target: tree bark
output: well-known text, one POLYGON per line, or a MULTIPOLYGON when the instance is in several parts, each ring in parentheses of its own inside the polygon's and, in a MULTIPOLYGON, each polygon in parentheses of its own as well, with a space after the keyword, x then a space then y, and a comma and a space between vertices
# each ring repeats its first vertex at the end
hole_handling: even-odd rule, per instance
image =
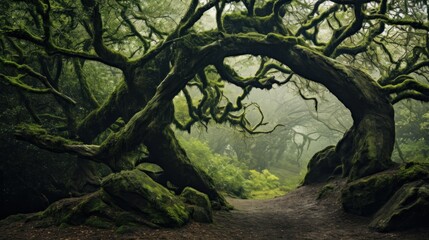
MULTIPOLYGON (((224 35, 216 33, 207 33, 201 37, 197 34, 190 34, 180 42, 176 42, 173 64, 170 72, 158 86, 155 93, 142 110, 134 114, 123 128, 118 132, 112 135, 97 148, 96 158, 105 161, 115 161, 123 154, 134 149, 143 142, 147 142, 155 136, 161 138, 163 134, 152 132, 164 122, 163 117, 170 114, 172 100, 196 74, 210 64, 219 64, 225 57, 249 54, 266 56, 277 60, 288 66, 292 71, 301 76, 324 85, 351 111, 354 122, 353 126, 339 143, 335 150, 343 164, 343 175, 352 180, 363 177, 388 168, 392 163, 390 159, 394 144, 394 130, 393 108, 386 94, 379 85, 366 74, 359 70, 346 66, 315 51, 305 47, 305 43, 298 38, 281 36, 276 34, 261 35, 256 33, 231 35, 224 35)), ((174 159, 182 159, 180 151, 174 159)), ((185 163, 183 172, 187 172, 185 163)), ((201 184, 205 181, 200 179, 201 184)))
POLYGON ((178 187, 179 193, 186 187, 188 186, 193 188, 208 195, 210 200, 218 202, 225 207, 226 201, 216 190, 211 178, 204 172, 191 163, 184 149, 180 145, 175 136, 174 133, 170 127, 166 127, 163 131, 156 131, 150 134, 150 138, 147 138, 144 143, 148 147, 150 154, 149 158, 151 162, 157 164, 163 168, 168 178, 178 187))
POLYGON ((294 62, 302 62, 299 66, 288 65, 297 73, 309 79, 323 84, 351 111, 354 122, 352 127, 338 144, 336 148, 336 152, 343 164, 343 176, 348 176, 350 181, 382 171, 392 166, 391 156, 393 149, 395 136, 394 111, 388 97, 379 85, 366 74, 360 70, 345 66, 335 61, 301 47, 295 47, 294 54, 294 62), (312 67, 312 71, 306 70, 304 62, 312 67))
MULTIPOLYGON (((146 138, 139 138, 134 140, 130 138, 125 139, 123 143, 129 147, 123 147, 119 149, 117 153, 106 157, 105 161, 116 172, 122 170, 123 166, 129 166, 129 163, 121 163, 127 160, 125 156, 127 152, 134 151, 135 147, 143 143, 147 146, 152 160, 163 168, 169 179, 181 190, 188 186, 192 187, 208 195, 211 200, 218 202, 223 206, 227 205, 225 199, 216 191, 212 182, 211 178, 191 163, 184 150, 180 146, 172 130, 168 126, 172 121, 173 111, 171 102, 166 101, 162 106, 165 111, 161 114, 154 115, 150 122, 150 129, 146 138)), ((166 71, 158 58, 135 70, 135 74, 126 73, 128 78, 133 77, 136 79, 126 81, 120 84, 107 101, 98 109, 92 112, 79 126, 78 131, 80 138, 86 142, 90 142, 98 135, 111 125, 117 118, 121 117, 128 122, 136 112, 147 105, 147 101, 155 94, 155 88, 166 74, 160 73, 166 71), (134 85, 133 90, 129 90, 128 84, 134 85)), ((162 53, 159 58, 167 60, 162 53)), ((135 129, 133 135, 137 134, 139 130, 135 129)))
POLYGON ((198 43, 191 42, 199 36, 190 35, 181 45, 177 44, 178 49, 176 56, 175 65, 167 76, 159 86, 156 93, 143 110, 135 114, 124 128, 105 142, 101 147, 101 153, 108 155, 114 155, 123 150, 134 146, 148 137, 147 130, 156 122, 156 118, 165 114, 166 107, 194 75, 208 65, 218 63, 226 57, 247 54, 267 56, 277 60, 290 67, 292 71, 312 81, 320 83, 326 87, 351 111, 354 124, 337 146, 336 151, 343 164, 343 175, 348 176, 350 180, 360 178, 389 168, 392 163, 390 158, 393 150, 395 133, 394 124, 394 112, 388 96, 378 84, 362 71, 346 66, 315 51, 305 47, 305 43, 298 38, 281 36, 276 34, 261 35, 254 33, 247 34, 224 36, 212 35, 211 39, 208 35, 198 43))

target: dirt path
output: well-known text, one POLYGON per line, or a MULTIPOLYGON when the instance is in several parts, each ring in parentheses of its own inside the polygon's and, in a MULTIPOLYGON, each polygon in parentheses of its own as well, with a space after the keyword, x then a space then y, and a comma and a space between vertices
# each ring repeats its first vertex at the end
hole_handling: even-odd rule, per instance
MULTIPOLYGON (((421 229, 405 232, 383 234, 371 231, 367 227, 369 219, 343 213, 338 199, 339 195, 338 191, 329 192, 323 200, 316 200, 321 186, 304 186, 283 197, 269 200, 250 200, 228 199, 235 209, 229 212, 216 212, 214 216, 214 224, 207 224, 191 223, 181 229, 151 229, 143 228, 135 232, 119 235, 110 230, 95 229, 87 227, 48 228, 44 229, 35 228, 30 224, 19 223, 0 228, 0 239, 205 239, 318 239, 397 239, 429 239, 429 229, 421 229)), ((337 185, 342 184, 337 181, 337 185)))

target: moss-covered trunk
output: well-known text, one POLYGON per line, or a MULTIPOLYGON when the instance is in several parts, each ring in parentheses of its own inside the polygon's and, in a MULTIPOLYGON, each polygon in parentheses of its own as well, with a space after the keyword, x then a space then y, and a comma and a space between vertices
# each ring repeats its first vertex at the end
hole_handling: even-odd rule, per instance
POLYGON ((215 201, 224 206, 226 205, 226 201, 216 190, 211 178, 204 172, 191 163, 186 153, 179 143, 170 127, 166 127, 163 131, 158 131, 151 133, 149 138, 145 142, 145 144, 148 148, 150 152, 150 160, 163 168, 169 179, 178 187, 179 193, 186 187, 191 187, 208 195, 211 201, 215 201))
MULTIPOLYGON (((208 195, 210 200, 218 202, 223 206, 227 205, 225 199, 216 191, 212 182, 211 178, 191 163, 184 150, 180 146, 174 134, 169 125, 172 121, 173 113, 172 102, 168 100, 157 104, 162 105, 163 113, 153 113, 149 119, 149 131, 145 131, 148 135, 144 138, 125 138, 122 147, 113 156, 109 156, 106 162, 116 172, 126 169, 130 169, 136 161, 126 162, 131 159, 126 156, 142 143, 148 147, 150 157, 154 162, 162 167, 170 181, 177 186, 181 190, 188 186, 192 187, 208 195)), ((120 117, 127 122, 134 121, 133 117, 137 112, 145 107, 147 103, 155 94, 156 87, 167 74, 164 72, 169 69, 166 68, 163 59, 165 55, 161 55, 140 68, 135 69, 133 73, 125 73, 126 80, 118 86, 105 103, 98 109, 89 114, 80 124, 78 130, 80 138, 86 142, 90 142, 98 135, 109 127, 120 117)), ((133 129, 133 135, 138 133, 139 129, 133 129)), ((171 99, 175 96, 169 93, 169 98, 171 99)), ((168 62, 168 58, 164 60, 168 62)))
POLYGON ((385 170, 392 166, 392 163, 390 159, 393 149, 394 139, 394 127, 393 116, 385 115, 374 113, 366 113, 359 122, 355 122, 351 129, 347 132, 341 141, 337 145, 336 151, 342 162, 343 166, 343 176, 349 176, 350 181, 366 176, 385 170))
MULTIPOLYGON (((118 166, 115 161, 120 161, 122 155, 135 149, 143 143, 149 145, 150 154, 171 176, 171 180, 181 187, 190 185, 208 194, 213 201, 219 197, 206 177, 193 167, 180 147, 170 129, 161 127, 169 125, 171 114, 171 103, 173 99, 197 73, 209 65, 216 65, 226 57, 247 54, 267 56, 287 65, 295 73, 310 80, 324 85, 351 111, 354 122, 353 126, 336 147, 334 157, 341 160, 343 167, 343 174, 353 180, 387 169, 392 164, 390 159, 394 143, 394 130, 393 108, 386 94, 381 87, 362 71, 344 65, 304 46, 306 44, 298 38, 281 36, 276 34, 258 35, 257 33, 232 35, 220 35, 216 33, 190 34, 176 43, 174 53, 170 58, 173 67, 168 67, 169 61, 154 62, 136 69, 134 73, 126 73, 126 82, 131 90, 141 92, 145 102, 135 114, 127 111, 130 120, 125 116, 126 125, 116 133, 112 134, 99 147, 63 144, 63 140, 58 148, 80 154, 88 154, 95 159, 106 162, 113 162, 112 166, 118 166), (163 69, 162 65, 167 65, 168 75, 163 69)), ((112 121, 116 118, 104 114, 93 119, 108 119, 112 121)), ((108 113, 113 111, 98 111, 108 113)), ((141 96, 135 93, 135 97, 141 96)))
MULTIPOLYGON (((391 156, 394 144, 394 111, 387 94, 372 78, 360 70, 346 66, 315 51, 302 46, 303 42, 296 38, 286 37, 274 34, 263 35, 251 34, 253 35, 229 36, 223 36, 220 40, 218 35, 207 36, 198 43, 194 43, 188 39, 182 45, 176 44, 180 49, 176 54, 175 66, 157 88, 157 92, 142 111, 133 116, 128 125, 113 140, 102 145, 102 150, 111 155, 115 150, 130 147, 130 141, 137 142, 147 137, 147 133, 144 133, 153 121, 153 117, 159 117, 166 113, 166 107, 171 101, 194 75, 199 70, 210 64, 214 64, 228 56, 250 54, 267 56, 277 60, 290 67, 292 71, 310 80, 323 84, 351 111, 354 122, 353 126, 336 147, 336 157, 340 158, 343 164, 343 175, 348 176, 351 180, 359 178, 387 169, 391 164, 391 156), (134 130, 141 134, 133 133, 134 130)), ((199 36, 188 36, 193 40, 199 36)))
POLYGON ((366 74, 360 70, 345 66, 333 60, 302 47, 294 47, 289 55, 284 57, 286 61, 291 62, 290 67, 299 74, 309 79, 320 83, 326 86, 351 112, 354 123, 352 127, 337 145, 335 151, 336 153, 334 157, 341 159, 343 166, 343 175, 351 180, 361 178, 386 169, 392 165, 391 156, 393 149, 395 136, 394 111, 388 96, 379 85, 366 74), (313 71, 308 71, 309 66, 313 71))

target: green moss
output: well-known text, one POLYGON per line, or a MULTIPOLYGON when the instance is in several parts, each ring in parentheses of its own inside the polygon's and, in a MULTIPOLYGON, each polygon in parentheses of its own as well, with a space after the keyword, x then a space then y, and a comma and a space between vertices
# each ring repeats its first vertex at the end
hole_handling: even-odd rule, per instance
MULTIPOLYGON (((389 169, 394 165, 390 158, 393 150, 394 136, 394 131, 393 120, 387 116, 374 114, 370 114, 365 117, 347 133, 346 137, 342 140, 337 148, 343 160, 344 170, 344 176, 348 176, 351 181, 355 180, 389 169)), ((387 108, 386 112, 389 112, 389 107, 385 107, 387 108)), ((360 74, 358 71, 356 74, 360 74)))
POLYGON ((193 204, 191 205, 196 205, 202 207, 206 209, 210 209, 211 207, 211 205, 209 199, 207 195, 196 190, 190 187, 186 187, 182 192, 180 196, 184 198, 186 203, 193 204))
POLYGON ((428 178, 429 176, 429 163, 419 162, 410 162, 403 165, 400 168, 399 175, 402 180, 421 179, 428 178))
POLYGON ((59 136, 49 134, 47 130, 45 130, 42 126, 35 124, 21 124, 16 127, 15 132, 15 136, 18 138, 23 139, 30 142, 39 147, 55 152, 64 152, 68 149, 64 146, 71 145, 82 145, 82 142, 75 141, 59 136))
POLYGON ((344 209, 348 212, 360 215, 364 215, 366 216, 371 214, 378 210, 389 198, 397 187, 397 175, 392 172, 387 172, 385 173, 378 174, 365 178, 361 179, 351 183, 343 190, 342 195, 342 204, 344 209))
POLYGON ((84 224, 88 217, 95 214, 106 214, 110 207, 106 203, 102 201, 103 192, 99 191, 92 194, 87 195, 80 198, 74 198, 64 199, 54 203, 50 206, 44 211, 36 218, 33 220, 40 220, 44 221, 47 226, 52 225, 59 225, 64 224, 77 225, 84 224))
POLYGON ((268 41, 274 43, 281 43, 295 45, 299 45, 306 46, 306 45, 305 41, 301 38, 297 37, 285 36, 280 34, 274 33, 268 33, 265 38, 268 41))
POLYGON ((152 180, 147 174, 137 169, 130 171, 123 171, 119 173, 110 175, 105 179, 103 181, 102 186, 105 191, 115 199, 119 201, 121 205, 127 206, 128 208, 132 208, 145 215, 149 221, 155 224, 163 226, 180 226, 187 222, 189 217, 184 204, 181 200, 161 185, 152 180))
POLYGON ((21 124, 16 127, 17 132, 18 131, 22 131, 31 132, 35 134, 42 135, 48 134, 46 130, 40 125, 36 124, 21 124))
POLYGON ((211 203, 207 195, 196 190, 190 187, 186 187, 182 192, 180 196, 184 199, 185 203, 189 204, 192 206, 188 210, 192 213, 192 217, 195 221, 200 222, 212 222, 212 215, 213 217, 211 203))
POLYGON ((144 172, 161 173, 164 171, 160 166, 152 163, 142 163, 137 166, 137 170, 138 169, 144 172))
POLYGON ((152 178, 152 179, 161 184, 165 186, 167 185, 167 180, 163 169, 158 165, 151 163, 144 162, 144 163, 139 164, 137 167, 138 170, 142 171, 152 178))
POLYGON ((272 15, 264 16, 254 16, 250 17, 246 15, 239 13, 234 13, 223 16, 223 25, 226 32, 231 33, 240 33, 257 32, 262 34, 266 34, 271 32, 275 32, 276 23, 275 19, 272 15))
POLYGON ((408 163, 395 170, 390 170, 376 174, 351 182, 343 189, 342 196, 342 204, 345 211, 360 215, 368 216, 374 213, 383 206, 398 189, 405 184, 411 182, 421 179, 425 179, 429 178, 429 164, 425 163, 408 163))
MULTIPOLYGON (((184 204, 179 198, 175 196, 166 189, 160 190, 160 186, 147 181, 145 177, 152 181, 148 176, 144 177, 145 181, 139 181, 138 177, 135 179, 119 174, 108 179, 113 179, 118 178, 120 182, 116 181, 108 183, 114 185, 109 189, 114 191, 107 192, 102 189, 94 193, 78 198, 63 199, 53 204, 44 211, 34 216, 31 220, 36 222, 36 226, 41 227, 73 225, 86 225, 99 228, 111 228, 115 226, 145 225, 155 228, 159 227, 158 224, 164 226, 180 226, 187 222, 189 217, 184 204), (144 194, 142 189, 146 189, 144 194)), ((138 170, 128 171, 140 175, 145 174, 138 170)))

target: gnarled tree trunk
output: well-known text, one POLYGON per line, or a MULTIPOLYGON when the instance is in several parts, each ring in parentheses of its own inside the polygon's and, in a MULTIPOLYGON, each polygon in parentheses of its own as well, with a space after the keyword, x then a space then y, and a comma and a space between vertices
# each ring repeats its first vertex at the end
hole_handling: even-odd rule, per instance
MULTIPOLYGON (((148 147, 150 158, 153 162, 161 166, 172 183, 176 185, 180 191, 189 186, 194 188, 208 195, 211 200, 219 203, 223 206, 227 205, 226 201, 215 189, 210 177, 191 163, 185 152, 179 144, 172 130, 168 125, 172 122, 173 111, 172 110, 172 102, 162 105, 168 110, 164 113, 153 117, 154 121, 150 124, 150 128, 144 142, 140 139, 134 141, 127 139, 125 144, 134 146, 119 153, 120 156, 109 157, 109 164, 113 171, 117 172, 132 167, 123 156, 130 151, 134 151, 133 147, 142 144, 142 143, 148 147)), ((79 137, 86 142, 90 142, 98 135, 109 127, 121 116, 127 123, 135 113, 146 106, 147 102, 152 98, 155 93, 155 88, 162 80, 165 76, 165 60, 168 66, 168 60, 163 53, 158 57, 141 67, 134 70, 134 73, 125 73, 126 77, 131 78, 120 84, 105 103, 98 109, 93 111, 90 115, 81 122, 78 128, 79 137), (132 84, 133 88, 127 86, 132 84)), ((139 133, 137 129, 135 133, 139 133)))
POLYGON ((394 111, 388 96, 379 85, 366 74, 360 70, 345 66, 335 61, 314 53, 302 47, 295 47, 292 57, 294 63, 290 65, 293 70, 299 74, 309 79, 320 83, 326 86, 351 112, 354 123, 352 127, 338 144, 336 148, 337 155, 341 160, 343 164, 343 175, 348 176, 351 181, 386 169, 392 165, 391 156, 393 149, 395 136, 394 111), (308 71, 307 65, 311 67, 312 71, 308 71))
POLYGON ((191 187, 208 195, 209 198, 213 201, 219 202, 223 206, 227 205, 225 200, 216 190, 211 178, 204 172, 191 163, 186 153, 177 140, 174 133, 170 127, 166 127, 163 131, 158 131, 151 133, 149 138, 146 139, 145 144, 148 148, 150 153, 150 161, 162 167, 168 177, 173 180, 174 184, 178 187, 179 193, 187 186, 191 187))

